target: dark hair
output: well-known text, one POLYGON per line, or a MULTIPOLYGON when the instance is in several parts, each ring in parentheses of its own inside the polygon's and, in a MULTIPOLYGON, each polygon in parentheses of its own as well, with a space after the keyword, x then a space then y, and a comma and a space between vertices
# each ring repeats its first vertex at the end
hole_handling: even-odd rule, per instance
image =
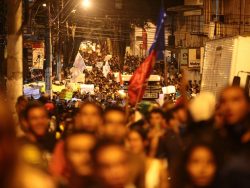
POLYGON ((169 123, 173 118, 174 120, 174 110, 169 110, 165 112, 164 118, 167 123, 169 123))
POLYGON ((16 105, 17 105, 21 103, 22 102, 28 102, 28 98, 25 96, 20 96, 17 98, 16 105))
POLYGON ((179 111, 177 110, 185 109, 186 108, 184 104, 180 103, 182 104, 179 104, 173 107, 172 110, 175 112, 179 111))
POLYGON ((25 109, 23 114, 25 119, 27 120, 29 115, 29 112, 33 109, 37 108, 41 108, 48 113, 43 104, 37 101, 33 101, 29 102, 25 109))
POLYGON ((42 96, 37 100, 41 103, 44 104, 46 104, 48 101, 49 103, 49 97, 44 95, 42 96))
MULTIPOLYGON (((241 91, 244 96, 244 97, 249 104, 250 102, 250 97, 248 92, 245 88, 238 86, 228 86, 230 87, 226 87, 221 93, 222 93, 226 91, 231 89, 235 89, 241 91)), ((220 96, 220 100, 221 102, 221 98, 220 96)))
POLYGON ((130 132, 137 132, 139 134, 143 141, 147 140, 148 130, 144 129, 143 127, 144 121, 139 121, 141 122, 137 122, 131 125, 129 131, 130 132))
POLYGON ((98 111, 99 115, 102 116, 103 115, 103 111, 102 107, 98 104, 94 102, 90 102, 89 101, 82 103, 78 112, 79 112, 85 107, 89 105, 95 107, 98 111))
POLYGON ((112 140, 108 138, 104 138, 99 140, 98 141, 91 153, 92 154, 92 158, 94 162, 95 165, 98 165, 98 156, 100 151, 106 148, 112 147, 116 147, 121 148, 122 151, 123 149, 125 153, 125 151, 123 145, 112 140))
POLYGON ((162 109, 158 108, 155 108, 153 109, 149 112, 148 119, 150 119, 152 114, 160 114, 163 118, 164 116, 164 111, 163 113, 162 109))
POLYGON ((182 156, 180 157, 178 162, 176 162, 174 171, 173 172, 173 176, 172 187, 177 188, 189 187, 190 185, 192 188, 192 183, 190 180, 190 179, 189 175, 187 171, 187 167, 188 161, 193 151, 198 148, 201 147, 207 148, 208 150, 212 152, 213 156, 214 156, 215 164, 217 168, 214 181, 212 182, 212 186, 217 181, 219 168, 220 168, 220 164, 221 164, 219 156, 219 152, 217 148, 214 143, 207 142, 198 140, 196 141, 194 141, 188 145, 184 152, 182 156))

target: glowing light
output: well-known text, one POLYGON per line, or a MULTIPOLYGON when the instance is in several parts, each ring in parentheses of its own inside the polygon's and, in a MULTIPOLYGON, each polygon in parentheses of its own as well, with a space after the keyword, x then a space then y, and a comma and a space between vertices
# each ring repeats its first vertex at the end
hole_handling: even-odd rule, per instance
POLYGON ((124 90, 119 90, 118 93, 123 100, 126 96, 126 94, 124 90))
POLYGON ((91 4, 90 0, 83 0, 82 2, 82 6, 85 8, 89 8, 91 5, 91 4))
POLYGON ((46 3, 43 3, 42 6, 45 7, 47 6, 46 3))

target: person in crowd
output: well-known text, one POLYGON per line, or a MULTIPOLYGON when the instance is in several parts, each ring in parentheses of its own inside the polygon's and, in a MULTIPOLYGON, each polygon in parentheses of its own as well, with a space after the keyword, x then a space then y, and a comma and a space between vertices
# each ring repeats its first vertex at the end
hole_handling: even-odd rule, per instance
POLYGON ((219 107, 225 122, 224 126, 225 130, 225 134, 222 135, 222 144, 221 148, 223 149, 225 157, 223 168, 221 174, 221 183, 220 187, 240 187, 244 188, 249 187, 250 183, 250 141, 249 137, 250 125, 250 120, 249 116, 250 110, 250 101, 249 96, 246 91, 242 88, 237 86, 232 86, 224 89, 220 96, 219 107))
MULTIPOLYGON (((91 102, 84 102, 80 107, 77 114, 76 115, 73 119, 74 119, 73 126, 73 132, 78 131, 85 131, 90 132, 96 135, 100 134, 100 130, 102 125, 102 109, 98 104, 91 102)), ((65 142, 63 138, 57 142, 57 143, 53 152, 53 153, 49 166, 50 173, 52 173, 57 179, 66 178, 67 180, 69 174, 68 170, 68 166, 64 155, 64 147, 65 142)))
POLYGON ((191 119, 187 127, 185 135, 185 144, 188 144, 188 142, 192 142, 193 138, 201 139, 205 141, 211 141, 217 138, 214 125, 215 124, 215 120, 216 100, 215 95, 209 92, 201 92, 196 98, 191 100, 189 103, 188 108, 190 115, 191 119))
POLYGON ((35 166, 41 168, 39 169, 47 170, 48 166, 51 156, 51 154, 55 145, 56 141, 55 135, 49 132, 49 123, 50 119, 49 118, 48 113, 45 108, 44 105, 37 101, 29 102, 24 112, 24 116, 27 127, 27 131, 24 136, 23 136, 18 139, 18 143, 20 150, 20 160, 29 165, 35 166))
POLYGON ((204 143, 199 141, 195 141, 186 148, 181 158, 180 162, 176 165, 175 174, 171 182, 171 186, 174 188, 214 188, 218 187, 218 175, 220 167, 220 163, 219 156, 217 149, 210 143, 204 143))
POLYGON ((40 149, 45 150, 49 152, 52 152, 55 144, 55 139, 54 135, 53 135, 48 132, 49 126, 49 118, 48 113, 45 108, 44 105, 39 102, 35 101, 34 102, 30 102, 27 106, 24 112, 24 115, 28 130, 25 136, 21 139, 25 142, 32 143, 39 147, 40 149))
POLYGON ((152 129, 157 128, 159 129, 164 128, 165 124, 163 123, 165 123, 164 118, 164 114, 162 110, 158 108, 151 110, 149 116, 149 122, 150 126, 152 129))
POLYGON ((94 182, 92 177, 93 175, 93 165, 91 157, 91 152, 95 145, 96 141, 95 135, 92 133, 81 131, 77 131, 70 134, 66 137, 65 142, 64 148, 66 161, 68 165, 69 171, 69 188, 94 187, 94 182))
POLYGON ((174 169, 174 165, 182 153, 183 147, 183 141, 180 135, 179 124, 179 122, 175 115, 173 110, 170 110, 165 113, 165 119, 167 127, 164 134, 161 138, 160 136, 159 144, 157 150, 157 157, 164 159, 168 161, 168 167, 170 175, 171 177, 174 169))
POLYGON ((21 97, 18 97, 15 107, 16 109, 17 117, 16 121, 17 119, 17 136, 20 137, 24 135, 27 131, 27 126, 25 122, 24 113, 24 111, 29 101, 27 97, 23 96, 19 96, 21 97))
POLYGON ((102 125, 102 115, 103 111, 101 107, 97 104, 93 102, 84 102, 80 107, 78 114, 76 116, 74 125, 74 129, 77 130, 83 130, 95 133, 98 133, 99 130, 102 125))
POLYGON ((178 119, 179 123, 179 130, 181 135, 183 136, 185 134, 188 127, 187 127, 190 120, 189 113, 187 109, 183 104, 181 104, 177 105, 172 109, 175 117, 178 119))
POLYGON ((19 116, 25 109, 29 101, 27 97, 23 96, 19 96, 21 97, 18 97, 15 107, 16 107, 16 111, 18 115, 19 116))
POLYGON ((113 140, 119 143, 123 143, 126 137, 127 132, 126 121, 126 116, 125 112, 122 108, 115 106, 111 107, 109 107, 105 110, 103 118, 104 118, 103 135, 105 137, 113 140))
POLYGON ((151 187, 158 188, 165 188, 169 187, 168 182, 166 161, 158 160, 160 159, 152 158, 147 156, 147 151, 146 149, 148 144, 147 137, 147 131, 143 129, 142 125, 139 127, 135 125, 132 125, 128 134, 127 143, 128 141, 128 149, 134 154, 138 156, 143 160, 141 161, 145 161, 145 188, 153 188, 151 187))
POLYGON ((44 187, 49 188, 56 188, 54 183, 50 177, 42 171, 38 169, 23 163, 19 158, 20 153, 20 149, 18 146, 16 135, 16 128, 14 122, 12 118, 10 109, 8 108, 8 104, 0 97, 0 188, 30 188, 28 187, 36 188, 40 188, 44 187))
POLYGON ((137 186, 133 184, 133 181, 131 175, 131 168, 129 160, 129 154, 122 145, 118 144, 117 142, 106 140, 100 140, 94 149, 92 155, 94 162, 95 175, 97 176, 97 180, 99 184, 99 187, 106 188, 119 188, 134 187, 137 186))
POLYGON ((165 123, 164 118, 164 114, 162 110, 158 108, 157 109, 153 109, 149 114, 149 122, 150 128, 148 136, 150 141, 150 149, 149 154, 152 158, 153 157, 156 155, 159 141, 160 137, 162 137, 164 133, 165 123))

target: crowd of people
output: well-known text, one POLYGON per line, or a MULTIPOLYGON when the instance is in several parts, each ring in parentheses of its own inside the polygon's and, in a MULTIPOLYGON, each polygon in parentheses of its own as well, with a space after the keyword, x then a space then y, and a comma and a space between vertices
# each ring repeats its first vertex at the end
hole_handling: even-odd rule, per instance
POLYGON ((23 96, 19 97, 16 104, 17 122, 17 127, 8 107, 8 102, 1 98, 0 113, 0 187, 7 188, 56 188, 80 188, 84 187, 121 188, 129 187, 150 188, 228 188, 236 187, 248 188, 250 184, 250 100, 244 89, 237 86, 230 86, 223 90, 217 103, 210 93, 202 93, 191 101, 183 100, 173 106, 166 105, 154 107, 144 114, 140 114, 137 110, 125 109, 114 105, 103 108, 100 103, 84 100, 66 110, 44 96, 38 100, 30 100, 23 96))
POLYGON ((124 66, 123 70, 124 74, 133 74, 137 68, 138 67, 139 67, 142 62, 143 64, 144 58, 140 58, 139 56, 135 56, 127 54, 126 53, 124 64, 124 66))

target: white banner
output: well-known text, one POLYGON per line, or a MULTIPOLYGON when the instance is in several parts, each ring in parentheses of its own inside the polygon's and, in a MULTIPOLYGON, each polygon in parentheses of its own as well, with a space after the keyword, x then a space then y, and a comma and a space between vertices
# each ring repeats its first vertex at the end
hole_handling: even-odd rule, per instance
POLYGON ((82 94, 87 93, 94 94, 94 87, 95 89, 94 84, 82 84, 80 85, 81 91, 82 94))
POLYGON ((33 97, 35 99, 39 99, 41 95, 40 96, 40 92, 39 88, 33 88, 28 86, 24 86, 24 90, 23 91, 25 96, 28 97, 33 97))

